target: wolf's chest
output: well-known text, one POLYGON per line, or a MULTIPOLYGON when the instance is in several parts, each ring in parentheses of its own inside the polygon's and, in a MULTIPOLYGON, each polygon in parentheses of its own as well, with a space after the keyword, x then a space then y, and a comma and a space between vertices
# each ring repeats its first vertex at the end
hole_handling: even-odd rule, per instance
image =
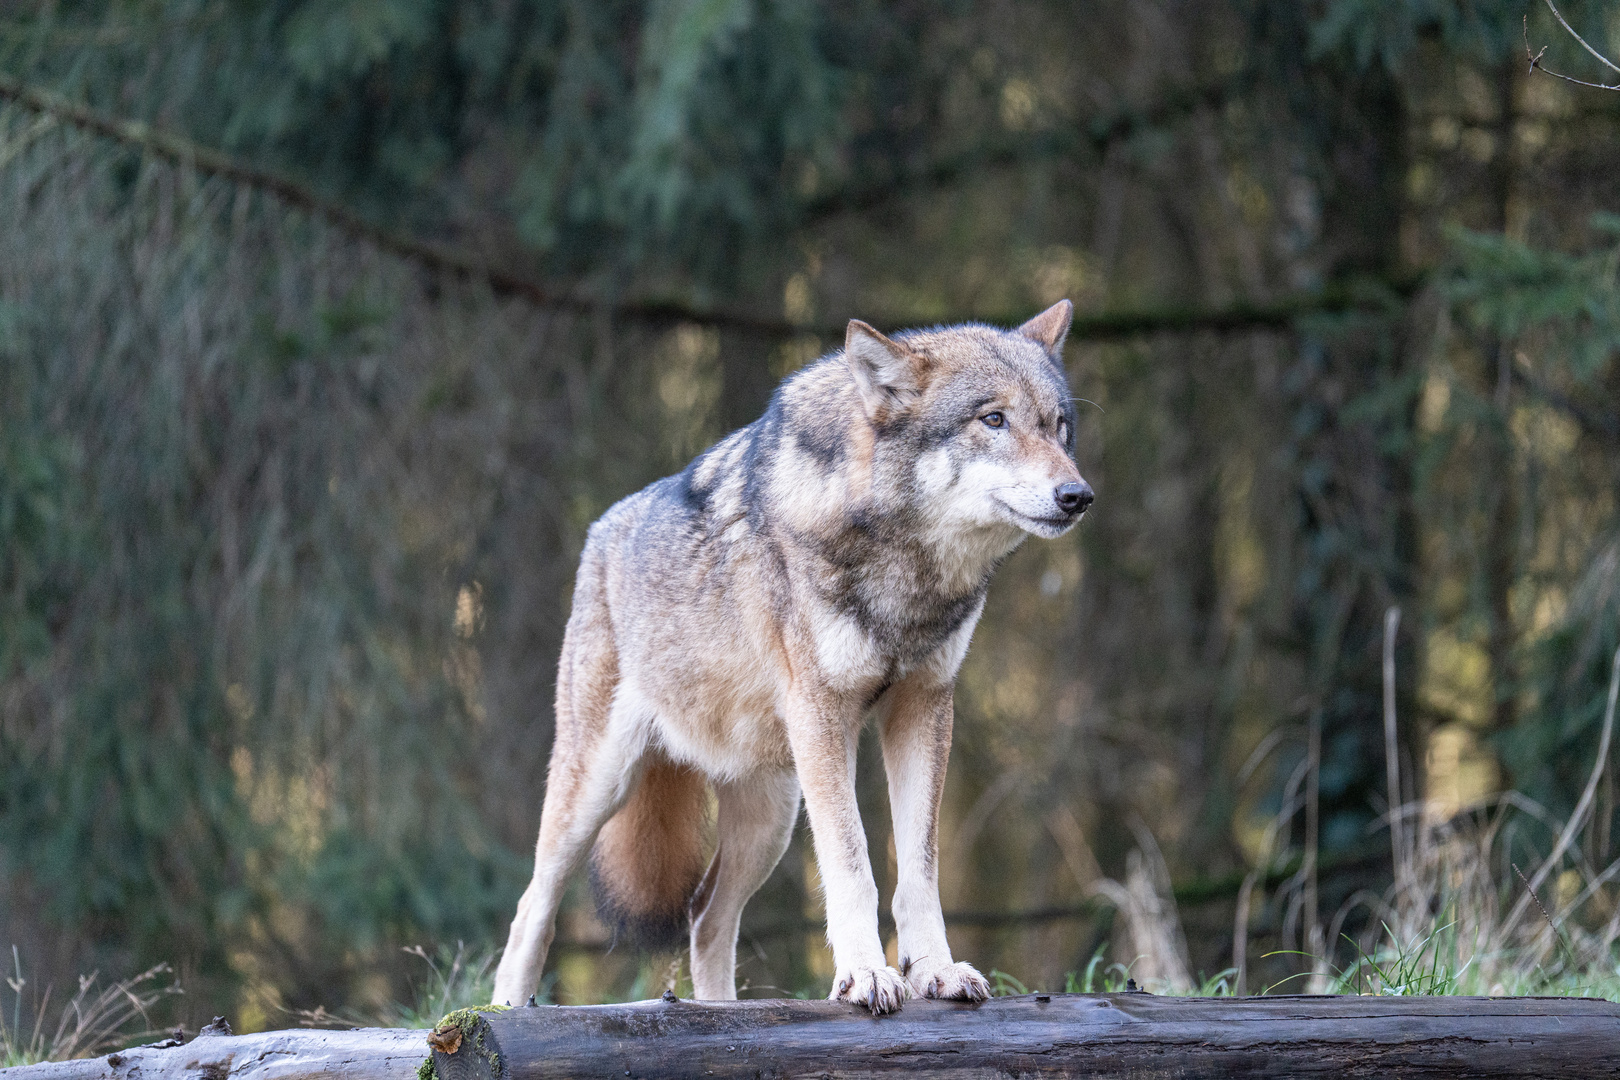
POLYGON ((831 680, 852 689, 871 679, 892 680, 946 652, 960 653, 956 643, 970 632, 984 601, 984 587, 952 594, 940 589, 931 574, 906 567, 865 567, 863 571, 832 575, 818 591, 819 610, 812 626, 820 669, 831 680))
POLYGON ((914 511, 884 515, 862 514, 845 519, 841 527, 800 548, 813 556, 803 562, 815 600, 814 634, 821 668, 831 679, 845 681, 853 688, 872 678, 890 682, 948 652, 955 659, 945 665, 952 674, 982 606, 993 568, 1005 545, 978 550, 982 545, 960 543, 961 538, 940 533, 914 511))

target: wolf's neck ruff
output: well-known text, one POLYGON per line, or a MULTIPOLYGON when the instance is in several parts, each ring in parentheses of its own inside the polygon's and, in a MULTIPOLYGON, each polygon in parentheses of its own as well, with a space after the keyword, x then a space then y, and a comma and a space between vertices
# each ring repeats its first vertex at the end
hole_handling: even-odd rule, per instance
POLYGON ((852 321, 844 349, 786 379, 759 420, 722 440, 683 471, 619 502, 592 527, 582 559, 559 673, 557 727, 532 884, 523 899, 497 978, 497 1000, 522 1001, 537 981, 566 877, 600 830, 593 867, 606 910, 627 928, 681 928, 690 903, 692 970, 697 997, 730 998, 740 909, 785 851, 802 795, 811 819, 838 973, 833 994, 887 1012, 909 993, 980 999, 988 990, 976 971, 951 961, 937 894, 937 811, 950 738, 952 686, 996 566, 1028 535, 1056 536, 1073 526, 1092 499, 1070 456, 1075 420, 1059 358, 1072 311, 1066 300, 1013 332, 972 324, 888 336, 852 321), (886 966, 876 924, 877 899, 852 787, 857 731, 870 712, 881 728, 900 868, 894 907, 906 975, 886 966), (715 788, 718 845, 702 874, 701 791, 715 788))

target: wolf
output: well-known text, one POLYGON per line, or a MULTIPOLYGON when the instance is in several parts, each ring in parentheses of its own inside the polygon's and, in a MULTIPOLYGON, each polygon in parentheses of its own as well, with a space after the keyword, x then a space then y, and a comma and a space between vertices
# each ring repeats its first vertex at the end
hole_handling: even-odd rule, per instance
POLYGON ((1075 526, 1095 498, 1073 459, 1075 414, 1060 356, 1074 309, 1065 299, 1012 331, 971 323, 885 335, 860 320, 848 322, 844 347, 784 379, 761 418, 724 438, 684 469, 613 505, 587 532, 559 665, 552 750, 531 882, 522 896, 496 976, 494 1001, 518 1005, 535 992, 565 884, 588 847, 599 906, 608 920, 646 942, 688 940, 694 997, 734 1000, 736 946, 742 909, 786 852, 802 801, 808 812, 836 971, 830 997, 888 1014, 910 996, 983 1001, 990 987, 972 965, 952 960, 938 893, 938 816, 953 725, 953 686, 996 568, 1028 535, 1054 539, 1075 526), (892 903, 901 965, 888 966, 878 924, 878 895, 855 795, 856 746, 868 717, 879 726, 899 876, 892 903), (713 855, 703 863, 710 787, 715 811, 713 855))

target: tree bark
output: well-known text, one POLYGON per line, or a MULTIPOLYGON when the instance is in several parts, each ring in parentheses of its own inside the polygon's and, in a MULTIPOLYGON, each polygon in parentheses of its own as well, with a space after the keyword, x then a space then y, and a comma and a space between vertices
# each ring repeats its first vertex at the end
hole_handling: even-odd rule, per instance
MULTIPOLYGON (((480 1015, 452 1054, 432 1053, 438 1080, 538 1080, 550 1077, 869 1077, 883 1075, 1135 1078, 1300 1077, 1620 1077, 1620 1005, 1602 1000, 1560 998, 1354 997, 1165 998, 1139 992, 1107 995, 1026 995, 973 1005, 910 1000, 899 1013, 877 1019, 853 1006, 824 1001, 758 1000, 734 1002, 650 1001, 623 1005, 525 1008, 480 1015)), ((184 1046, 132 1050, 96 1059, 4 1069, 5 1080, 409 1080, 428 1053, 425 1031, 289 1031, 237 1037, 201 1037, 184 1046)))

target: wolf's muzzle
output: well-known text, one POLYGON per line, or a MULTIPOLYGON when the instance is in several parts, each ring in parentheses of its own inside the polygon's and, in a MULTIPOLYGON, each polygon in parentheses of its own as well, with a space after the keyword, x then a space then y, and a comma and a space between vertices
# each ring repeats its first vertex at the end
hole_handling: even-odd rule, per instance
POLYGON ((1094 492, 1088 483, 1082 482, 1065 482, 1055 489, 1054 498, 1057 505, 1066 515, 1075 516, 1084 512, 1094 501, 1094 492))

